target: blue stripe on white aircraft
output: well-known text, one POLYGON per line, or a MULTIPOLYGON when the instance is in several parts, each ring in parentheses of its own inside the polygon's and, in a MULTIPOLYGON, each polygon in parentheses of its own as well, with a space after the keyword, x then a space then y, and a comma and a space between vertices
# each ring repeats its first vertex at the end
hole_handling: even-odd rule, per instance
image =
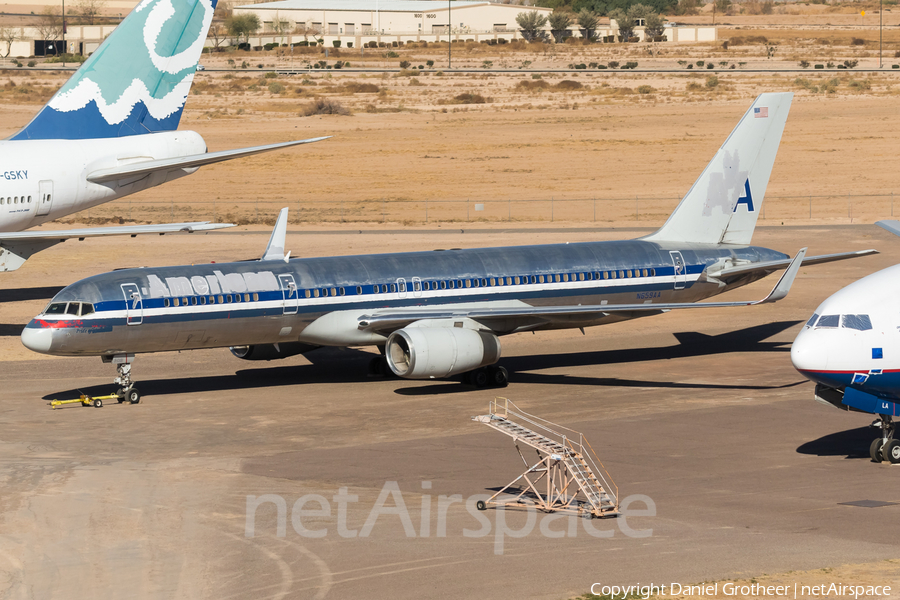
POLYGON ((664 225, 657 232, 638 240, 316 258, 290 258, 284 254, 287 208, 282 211, 262 261, 121 270, 88 278, 63 289, 21 334, 24 345, 37 352, 65 356, 99 356, 118 365, 122 397, 139 398, 129 372, 134 354, 230 346, 236 356, 249 360, 283 358, 321 346, 379 346, 385 356, 374 360, 400 377, 415 379, 442 378, 459 374, 475 385, 506 385, 506 369, 494 366, 500 357, 500 336, 518 332, 593 326, 685 308, 744 306, 784 298, 800 265, 858 256, 869 251, 804 258, 805 248, 793 259, 778 251, 749 245, 789 110, 792 93, 760 95, 664 225), (787 271, 768 298, 754 302, 695 303, 787 267, 787 271), (754 117, 757 108, 767 108, 767 118, 754 117))
POLYGON ((0 178, 0 272, 17 269, 36 252, 70 238, 208 230, 232 226, 204 222, 40 232, 22 232, 28 228, 188 175, 203 165, 324 139, 320 138, 209 153, 202 137, 193 131, 176 131, 215 9, 216 0, 143 0, 23 129, 0 144, 3 169, 0 178))
MULTIPOLYGON (((803 375, 815 383, 815 400, 845 410, 875 414, 880 418, 873 423, 883 434, 870 445, 870 454, 874 462, 900 463, 900 440, 894 439, 895 423, 894 418, 900 416, 900 319, 896 308, 900 265, 896 265, 865 277, 843 288, 822 302, 792 344, 791 357, 794 367, 803 375)), ((900 221, 878 221, 877 225, 900 236, 900 221)))

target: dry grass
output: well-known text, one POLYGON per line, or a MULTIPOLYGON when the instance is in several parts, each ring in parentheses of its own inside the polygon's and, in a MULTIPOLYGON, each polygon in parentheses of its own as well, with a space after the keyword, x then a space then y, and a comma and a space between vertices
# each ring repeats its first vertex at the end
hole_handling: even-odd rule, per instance
POLYGON ((352 113, 338 101, 334 99, 326 98, 319 98, 301 108, 299 115, 305 117, 316 115, 333 115, 348 116, 352 113))

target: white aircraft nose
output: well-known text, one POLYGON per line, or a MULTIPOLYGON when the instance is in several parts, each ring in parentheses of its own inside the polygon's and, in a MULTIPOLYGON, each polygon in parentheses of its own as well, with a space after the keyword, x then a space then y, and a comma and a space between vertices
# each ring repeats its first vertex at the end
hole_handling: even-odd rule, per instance
POLYGON ((793 366, 799 371, 821 371, 827 369, 829 349, 827 344, 823 344, 821 339, 818 339, 813 330, 804 328, 794 341, 791 348, 791 358, 793 366))
POLYGON ((40 328, 28 327, 23 330, 21 337, 22 342, 25 347, 35 352, 47 354, 50 350, 52 342, 53 329, 47 328, 40 328))

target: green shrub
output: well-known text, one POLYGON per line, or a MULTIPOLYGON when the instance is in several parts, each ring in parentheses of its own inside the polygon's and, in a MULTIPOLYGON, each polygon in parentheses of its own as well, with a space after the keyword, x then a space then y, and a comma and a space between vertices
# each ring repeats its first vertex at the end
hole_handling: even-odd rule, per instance
POLYGON ((272 79, 277 78, 277 73, 275 72, 267 72, 266 74, 265 72, 264 78, 268 79, 272 79))
POLYGON ((284 85, 278 82, 271 82, 268 86, 268 91, 273 94, 281 94, 285 89, 284 85))
POLYGON ((653 93, 655 91, 654 88, 648 85, 642 85, 637 88, 637 92, 644 95, 653 93))
POLYGON ((332 43, 334 48, 340 48, 342 43, 341 40, 334 40, 332 43))
POLYGON ((710 89, 716 88, 719 84, 719 78, 715 75, 709 75, 706 80, 705 86, 710 89))

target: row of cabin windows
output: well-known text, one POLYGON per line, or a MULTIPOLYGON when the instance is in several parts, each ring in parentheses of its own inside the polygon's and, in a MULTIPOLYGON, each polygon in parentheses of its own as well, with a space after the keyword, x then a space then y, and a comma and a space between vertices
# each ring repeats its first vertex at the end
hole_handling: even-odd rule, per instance
POLYGON ((21 196, 23 197, 16 196, 13 197, 0 197, 0 205, 9 204, 7 205, 18 204, 24 204, 32 202, 32 196, 21 196))
POLYGON ((63 314, 75 316, 85 316, 94 313, 94 309, 93 304, 77 302, 52 303, 45 309, 44 314, 51 315, 61 315, 63 314))
POLYGON ((191 305, 210 305, 246 302, 255 301, 259 301, 259 297, 258 293, 246 293, 244 294, 225 294, 205 296, 199 296, 167 298, 164 299, 164 306, 168 307, 172 306, 177 307, 182 305, 186 306, 191 305))
MULTIPOLYGON (((648 269, 630 269, 613 271, 543 275, 496 277, 469 279, 418 281, 383 284, 374 284, 373 289, 374 293, 392 293, 412 291, 414 292, 486 287, 494 287, 514 285, 553 283, 593 280, 606 280, 622 278, 653 277, 657 275, 654 268, 648 269)), ((304 290, 304 297, 310 298, 342 296, 346 295, 346 287, 311 289, 304 290)), ((356 295, 362 295, 364 289, 360 286, 356 286, 356 295)))
MULTIPOLYGON (((499 277, 467 279, 419 281, 373 285, 373 293, 381 293, 414 292, 530 284, 554 283, 591 280, 606 280, 622 278, 652 277, 657 275, 654 268, 582 273, 499 277)), ((165 298, 164 307, 173 307, 193 305, 209 305, 259 301, 258 293, 245 293, 243 294, 221 294, 217 295, 165 298)), ((68 303, 50 303, 44 314, 66 314, 78 316, 84 316, 94 312, 94 305, 87 303, 72 302, 68 303)), ((306 298, 333 297, 346 295, 346 287, 305 289, 304 294, 306 298)), ((363 286, 355 286, 356 295, 363 295, 363 286)))

